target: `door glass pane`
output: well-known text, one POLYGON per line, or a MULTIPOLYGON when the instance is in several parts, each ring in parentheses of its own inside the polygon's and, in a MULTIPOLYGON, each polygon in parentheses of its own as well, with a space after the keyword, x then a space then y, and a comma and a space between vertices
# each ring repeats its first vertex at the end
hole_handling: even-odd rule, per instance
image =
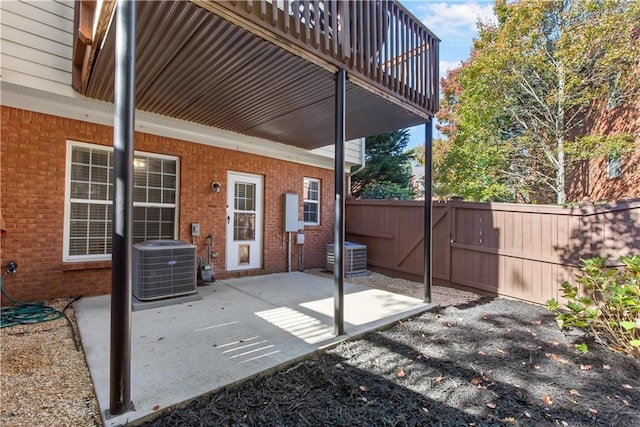
POLYGON ((237 213, 237 211, 234 215, 234 241, 240 241, 255 240, 255 213, 237 213))
POLYGON ((235 186, 235 195, 234 206, 236 211, 255 211, 255 191, 256 185, 254 184, 236 182, 234 188, 235 186))

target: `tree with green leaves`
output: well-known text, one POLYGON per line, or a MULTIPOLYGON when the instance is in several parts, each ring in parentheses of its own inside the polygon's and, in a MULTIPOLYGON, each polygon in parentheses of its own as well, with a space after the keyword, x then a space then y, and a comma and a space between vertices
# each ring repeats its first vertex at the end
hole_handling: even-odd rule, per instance
POLYGON ((411 176, 411 170, 410 163, 413 158, 412 154, 406 150, 409 140, 409 131, 404 129, 366 138, 365 143, 366 147, 365 156, 366 164, 365 169, 352 177, 352 195, 357 198, 392 198, 405 199, 412 198, 412 193, 408 186, 411 176))
POLYGON ((565 180, 575 158, 624 148, 629 138, 617 136, 613 138, 589 136, 590 121, 599 108, 614 108, 640 94, 637 72, 640 53, 640 2, 633 0, 585 0, 525 1, 511 2, 497 0, 494 9, 498 22, 479 24, 479 37, 475 40, 470 59, 442 81, 444 97, 438 117, 442 124, 441 130, 449 139, 450 146, 440 164, 434 164, 434 179, 454 181, 460 195, 477 200, 508 200, 565 203, 565 180), (588 142, 591 148, 587 151, 581 148, 588 142))

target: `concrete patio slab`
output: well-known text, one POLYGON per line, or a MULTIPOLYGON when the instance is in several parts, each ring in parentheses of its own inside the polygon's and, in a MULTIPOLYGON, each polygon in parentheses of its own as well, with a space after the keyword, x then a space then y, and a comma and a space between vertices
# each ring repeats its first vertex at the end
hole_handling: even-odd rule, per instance
POLYGON ((203 299, 132 312, 132 328, 131 395, 135 410, 113 418, 104 416, 109 407, 109 360, 110 296, 91 297, 78 301, 75 306, 79 331, 105 426, 114 426, 133 422, 156 412, 311 354, 322 348, 424 311, 434 306, 405 296, 345 283, 345 335, 334 337, 333 314, 333 280, 298 272, 294 272, 219 281, 197 290, 203 299))

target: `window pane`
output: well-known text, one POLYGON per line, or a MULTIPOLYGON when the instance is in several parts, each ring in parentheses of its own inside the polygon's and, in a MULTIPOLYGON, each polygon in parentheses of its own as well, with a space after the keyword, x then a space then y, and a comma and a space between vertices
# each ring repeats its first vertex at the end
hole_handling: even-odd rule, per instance
POLYGON ((175 204, 175 191, 173 190, 163 190, 163 198, 162 202, 164 203, 168 203, 175 204))
POLYGON ((256 185, 247 183, 235 183, 235 210, 246 211, 255 211, 255 189, 256 185))
POLYGON ((147 221, 152 221, 156 222, 160 221, 161 212, 160 208, 144 208, 146 212, 146 217, 147 221))
POLYGON ((105 167, 95 167, 95 166, 91 168, 90 179, 92 183, 107 183, 109 178, 109 169, 105 167))
POLYGON ((89 208, 89 218, 92 220, 101 220, 103 221, 111 218, 107 216, 108 209, 108 205, 99 205, 95 204, 97 205, 90 205, 89 208))
POLYGON ((312 224, 319 224, 319 211, 320 189, 320 179, 304 178, 304 182, 303 195, 304 199, 303 206, 303 221, 312 224))
POLYGON ((310 197, 309 198, 314 200, 318 200, 317 195, 318 197, 319 191, 319 182, 317 181, 310 181, 309 192, 310 197))
POLYGON ((175 213, 175 208, 161 208, 160 211, 160 217, 162 222, 169 222, 172 224, 174 223, 175 213))
POLYGON ((147 183, 147 175, 146 170, 140 170, 136 168, 135 170, 134 168, 134 186, 146 187, 147 183))
POLYGON ((164 175, 163 178, 163 188, 168 189, 175 189, 176 187, 176 177, 173 175, 164 175))
POLYGON ((165 222, 161 223, 161 238, 164 239, 173 239, 174 233, 174 226, 173 222, 165 222))
POLYGON ((78 203, 72 203, 71 206, 71 218, 74 219, 84 219, 84 220, 88 219, 88 214, 89 206, 88 204, 78 203))
POLYGON ((149 173, 148 178, 148 186, 151 187, 161 188, 162 186, 162 176, 161 174, 153 173, 149 173))
POLYGON ((77 181, 88 182, 90 177, 90 167, 87 165, 77 165, 73 164, 71 170, 71 181, 77 181))
POLYGON ((134 203, 137 202, 146 202, 147 197, 146 194, 146 187, 134 187, 133 192, 133 199, 134 203))
POLYGON ((101 254, 106 254, 106 239, 89 239, 89 243, 88 254, 94 255, 101 254))
POLYGON ((93 221, 89 223, 89 236, 92 238, 102 238, 106 237, 106 223, 102 222, 97 222, 93 221))
MULTIPOLYGON (((68 166, 71 179, 67 182, 70 198, 83 201, 71 203, 68 227, 69 241, 69 256, 97 255, 107 255, 111 252, 113 180, 113 153, 111 149, 99 146, 91 147, 75 145, 71 145, 71 162, 68 166)), ((175 238, 175 204, 177 196, 177 160, 136 155, 134 159, 134 190, 133 233, 134 243, 160 238, 169 239, 175 238), (154 203, 162 206, 147 207, 135 206, 136 203, 154 203)))
POLYGON ((175 208, 142 207, 134 207, 133 236, 134 243, 139 243, 147 240, 168 239, 173 239, 175 235, 174 231, 175 213, 175 208))
POLYGON ((69 254, 73 256, 74 255, 86 255, 87 253, 87 240, 85 239, 70 239, 69 248, 69 254))
POLYGON ((89 183, 72 182, 70 183, 71 189, 71 198, 76 199, 89 199, 89 183))
POLYGON ((318 221, 318 207, 319 207, 317 203, 305 202, 304 205, 304 222, 317 223, 318 221))
POLYGON ((134 207, 133 214, 133 220, 136 221, 144 221, 146 218, 146 211, 144 208, 138 207, 134 207))
POLYGON ((255 240, 255 214, 249 213, 234 213, 234 240, 238 241, 255 240))
POLYGON ((152 172, 156 172, 161 173, 162 171, 162 166, 163 160, 159 159, 147 158, 148 166, 148 170, 152 172))
POLYGON ((142 221, 134 221, 133 223, 133 227, 132 236, 134 244, 143 242, 148 239, 146 239, 146 222, 142 221))
POLYGON ((70 228, 70 235, 72 238, 85 237, 87 236, 87 222, 83 221, 71 221, 70 228))
POLYGON ((162 201, 162 190, 158 189, 149 188, 147 193, 148 195, 146 200, 150 203, 161 203, 162 201))
POLYGON ((147 222, 146 227, 146 234, 145 239, 148 240, 156 240, 160 239, 160 224, 157 222, 147 222))
POLYGON ((86 165, 90 164, 91 152, 89 148, 74 146, 72 152, 72 163, 81 163, 86 165))
POLYGON ((109 194, 108 189, 108 185, 104 184, 91 184, 91 188, 90 199, 95 200, 109 200, 108 197, 109 194))
POLYGON ((90 151, 92 151, 91 164, 94 166, 105 166, 105 167, 109 166, 109 151, 100 149, 94 149, 90 151))
POLYGON ((173 160, 169 160, 165 159, 164 161, 163 159, 163 172, 166 174, 176 175, 177 169, 176 171, 177 162, 173 160))

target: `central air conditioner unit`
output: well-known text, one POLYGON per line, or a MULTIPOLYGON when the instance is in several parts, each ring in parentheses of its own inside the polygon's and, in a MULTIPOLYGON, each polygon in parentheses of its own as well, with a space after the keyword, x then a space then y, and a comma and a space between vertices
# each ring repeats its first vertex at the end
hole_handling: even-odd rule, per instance
MULTIPOLYGON (((344 272, 345 276, 349 276, 367 272, 367 246, 350 242, 345 242, 343 255, 345 270, 344 272)), ((327 253, 326 270, 334 271, 335 256, 334 253, 334 244, 327 244, 326 249, 327 253)))
POLYGON ((132 266, 133 272, 132 283, 133 295, 140 300, 152 300, 191 294, 197 292, 196 246, 179 240, 153 240, 133 245, 132 266))

